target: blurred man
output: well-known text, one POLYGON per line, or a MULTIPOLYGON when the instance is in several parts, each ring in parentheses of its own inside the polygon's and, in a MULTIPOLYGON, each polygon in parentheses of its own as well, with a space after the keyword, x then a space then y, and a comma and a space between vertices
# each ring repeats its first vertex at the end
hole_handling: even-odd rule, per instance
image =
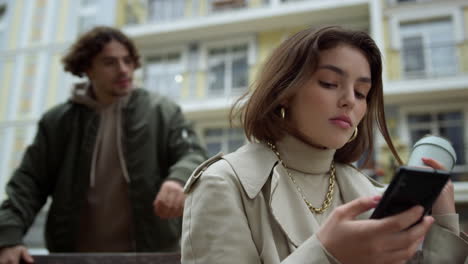
POLYGON ((52 202, 48 215, 45 233, 47 248, 52 252, 84 252, 177 251, 180 234, 180 219, 184 202, 183 185, 192 172, 205 158, 205 153, 192 129, 176 104, 164 97, 133 87, 133 72, 140 66, 138 53, 132 41, 120 31, 107 27, 97 27, 80 37, 63 59, 65 70, 77 76, 86 76, 89 82, 75 86, 70 100, 53 108, 42 116, 34 141, 27 149, 19 167, 14 173, 7 187, 8 198, 0 207, 0 263, 18 263, 21 258, 27 262, 33 261, 22 243, 23 236, 50 195, 52 202))

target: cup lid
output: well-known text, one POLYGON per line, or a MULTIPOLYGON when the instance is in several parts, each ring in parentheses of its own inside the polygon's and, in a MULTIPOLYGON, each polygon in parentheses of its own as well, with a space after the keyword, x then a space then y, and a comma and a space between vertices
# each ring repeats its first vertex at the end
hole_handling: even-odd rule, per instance
POLYGON ((422 138, 415 143, 413 148, 417 147, 417 146, 425 144, 429 144, 437 146, 442 148, 447 151, 451 155, 454 160, 454 165, 455 163, 457 158, 456 153, 451 143, 446 139, 442 137, 431 135, 429 135, 422 138))

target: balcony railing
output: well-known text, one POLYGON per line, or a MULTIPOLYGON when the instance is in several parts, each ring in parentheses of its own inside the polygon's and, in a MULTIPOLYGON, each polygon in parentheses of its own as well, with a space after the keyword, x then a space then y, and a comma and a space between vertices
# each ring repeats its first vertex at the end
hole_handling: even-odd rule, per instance
MULTIPOLYGON (((463 65, 464 60, 459 58, 464 58, 468 57, 468 53, 453 43, 436 43, 428 45, 423 45, 419 39, 413 38, 415 39, 408 39, 408 43, 403 42, 402 48, 400 52, 400 60, 399 79, 394 76, 394 80, 402 79, 406 80, 415 79, 430 79, 454 76, 463 75, 467 75, 466 68, 467 65, 463 65)), ((395 68, 389 71, 398 72, 395 68)))
POLYGON ((239 11, 277 5, 288 4, 295 2, 316 1, 321 0, 141 0, 137 1, 131 0, 125 0, 124 24, 127 25, 164 23, 199 17, 203 17, 235 11, 239 11))

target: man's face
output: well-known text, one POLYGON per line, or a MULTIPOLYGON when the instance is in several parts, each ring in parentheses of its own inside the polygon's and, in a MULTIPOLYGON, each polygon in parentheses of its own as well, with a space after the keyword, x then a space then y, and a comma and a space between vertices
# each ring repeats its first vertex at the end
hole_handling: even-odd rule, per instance
POLYGON ((105 45, 100 53, 97 54, 92 60, 90 68, 86 72, 87 75, 94 89, 97 99, 100 103, 107 104, 113 103, 117 99, 130 93, 133 87, 132 81, 135 68, 135 63, 128 50, 125 46, 116 40, 113 40, 105 45))

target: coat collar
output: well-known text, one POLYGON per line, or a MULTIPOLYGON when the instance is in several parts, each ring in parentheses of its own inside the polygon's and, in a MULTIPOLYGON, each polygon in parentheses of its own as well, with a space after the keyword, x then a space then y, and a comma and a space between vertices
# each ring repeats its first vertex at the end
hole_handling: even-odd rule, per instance
MULTIPOLYGON (((265 144, 259 143, 249 143, 233 153, 224 156, 223 158, 231 165, 248 197, 253 200, 262 189, 270 177, 271 179, 269 205, 271 209, 273 217, 277 222, 285 234, 294 246, 297 247, 319 230, 319 225, 314 216, 310 211, 297 193, 296 188, 290 183, 286 172, 283 167, 278 165, 279 163, 276 156, 265 144)), ((340 189, 341 197, 345 203, 360 197, 376 195, 380 194, 379 185, 368 178, 352 166, 343 164, 336 164, 336 170, 337 182, 340 189)), ((370 212, 366 212, 357 217, 364 220, 370 216, 370 212)))
POLYGON ((276 156, 265 144, 259 143, 248 143, 233 153, 224 156, 223 159, 227 160, 231 165, 236 173, 245 191, 250 199, 252 199, 257 196, 260 191, 271 174, 272 170, 278 161, 276 156))
MULTIPOLYGON (((296 248, 318 231, 319 225, 315 218, 290 182, 286 172, 282 166, 276 166, 273 171, 271 185, 270 205, 273 216, 281 227, 285 234, 296 248)), ((356 169, 348 165, 342 164, 336 164, 336 173, 337 181, 342 199, 345 203, 360 197, 378 195, 380 192, 377 187, 364 175, 356 169)), ((368 219, 370 216, 370 210, 358 216, 357 219, 368 219)))

